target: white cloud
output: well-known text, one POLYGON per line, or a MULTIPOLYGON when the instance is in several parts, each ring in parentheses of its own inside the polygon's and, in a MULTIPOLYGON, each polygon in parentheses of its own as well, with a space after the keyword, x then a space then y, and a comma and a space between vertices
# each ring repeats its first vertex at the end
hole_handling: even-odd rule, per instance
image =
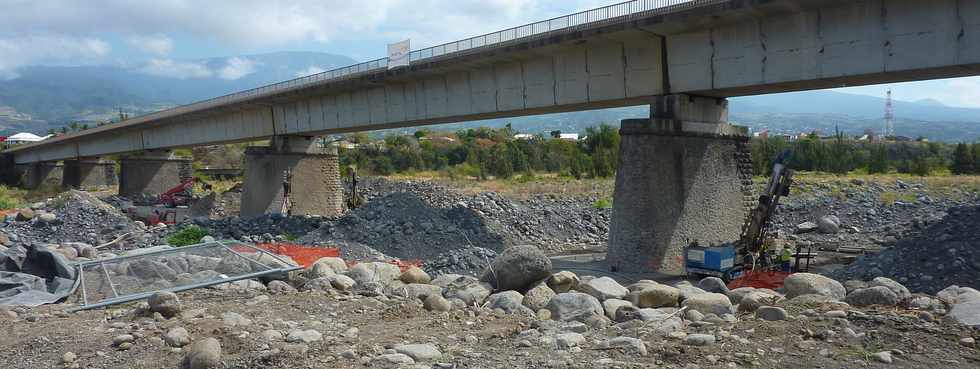
POLYGON ((255 62, 246 58, 235 57, 227 59, 227 64, 218 71, 218 76, 223 79, 228 80, 236 80, 255 72, 258 63, 255 62))
POLYGON ((151 59, 148 63, 139 69, 141 72, 155 76, 182 79, 207 78, 214 74, 207 66, 201 63, 186 61, 177 61, 169 59, 151 59))
POLYGON ((141 36, 133 36, 128 39, 129 43, 146 52, 159 56, 164 56, 169 54, 173 51, 174 45, 172 38, 162 35, 145 35, 141 36))
POLYGON ((294 74, 297 78, 302 77, 304 77, 324 72, 327 70, 318 66, 311 66, 304 70, 298 71, 294 74))
POLYGON ((111 47, 107 42, 96 38, 84 38, 47 35, 37 35, 33 36, 12 37, 6 38, 0 36, 0 79, 18 78, 17 69, 24 66, 38 64, 85 64, 99 62, 111 52, 111 47))
MULTIPOLYGON (((211 0, 204 4, 182 0, 157 0, 152 4, 120 0, 45 0, 4 7, 4 21, 0 23, 0 34, 30 32, 42 26, 49 32, 65 34, 90 34, 105 33, 172 36, 175 29, 187 36, 230 46, 268 47, 293 42, 327 42, 335 39, 368 38, 391 35, 410 35, 424 43, 443 42, 543 19, 596 5, 596 0, 570 0, 557 3, 540 0, 380 0, 368 1, 322 0, 211 0)), ((167 50, 167 40, 157 39, 161 43, 150 47, 156 50, 167 50)), ((377 48, 383 52, 383 44, 377 48)))

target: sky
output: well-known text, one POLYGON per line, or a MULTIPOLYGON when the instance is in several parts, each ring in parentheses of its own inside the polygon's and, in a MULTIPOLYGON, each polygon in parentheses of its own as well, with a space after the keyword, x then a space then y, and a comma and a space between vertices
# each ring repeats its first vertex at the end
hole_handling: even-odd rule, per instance
MULTIPOLYGON (((282 51, 314 51, 345 55, 362 62, 385 56, 387 43, 411 39, 413 50, 610 4, 615 1, 585 0, 297 0, 156 0, 152 1, 108 0, 0 0, 0 79, 16 78, 18 68, 34 65, 79 65, 110 64, 133 68, 151 74, 177 78, 216 77, 235 80, 255 69, 248 59, 236 56, 282 51), (213 57, 226 57, 224 65, 213 67, 193 60, 213 57)), ((894 99, 908 101, 935 99, 951 106, 980 108, 980 76, 953 79, 834 89, 838 91, 883 97, 887 89, 892 88, 894 99)))

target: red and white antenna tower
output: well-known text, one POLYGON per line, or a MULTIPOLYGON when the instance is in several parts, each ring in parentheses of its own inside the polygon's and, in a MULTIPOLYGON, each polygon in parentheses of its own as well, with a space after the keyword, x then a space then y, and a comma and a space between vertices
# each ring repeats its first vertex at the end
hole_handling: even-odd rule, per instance
POLYGON ((894 109, 892 99, 892 93, 889 88, 886 95, 886 103, 885 108, 884 123, 883 138, 894 137, 894 109))

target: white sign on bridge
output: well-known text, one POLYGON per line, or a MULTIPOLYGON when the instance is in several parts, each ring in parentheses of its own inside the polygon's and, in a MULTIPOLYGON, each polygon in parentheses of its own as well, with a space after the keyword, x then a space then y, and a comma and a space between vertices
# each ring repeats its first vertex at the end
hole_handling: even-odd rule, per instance
POLYGON ((391 69, 404 66, 408 66, 410 62, 410 39, 388 45, 388 68, 391 69))

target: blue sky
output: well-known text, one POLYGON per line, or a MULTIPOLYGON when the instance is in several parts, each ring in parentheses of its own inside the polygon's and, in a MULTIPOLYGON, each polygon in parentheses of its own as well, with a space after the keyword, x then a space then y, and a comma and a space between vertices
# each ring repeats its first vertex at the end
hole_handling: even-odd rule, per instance
MULTIPOLYGON (((16 78, 18 68, 33 65, 115 64, 178 78, 190 78, 216 75, 233 79, 252 70, 246 59, 236 59, 232 56, 282 51, 314 51, 341 54, 362 61, 385 56, 387 43, 409 38, 416 49, 609 4, 609 1, 581 0, 547 1, 539 0, 365 0, 356 2, 331 0, 208 0, 160 0, 142 2, 123 0, 0 0, 0 79, 16 78), (229 57, 227 65, 219 70, 208 70, 190 60, 213 57, 229 57)), ((910 101, 932 98, 951 106, 980 107, 980 76, 956 79, 837 89, 844 92, 881 96, 890 87, 896 99, 910 101)))

